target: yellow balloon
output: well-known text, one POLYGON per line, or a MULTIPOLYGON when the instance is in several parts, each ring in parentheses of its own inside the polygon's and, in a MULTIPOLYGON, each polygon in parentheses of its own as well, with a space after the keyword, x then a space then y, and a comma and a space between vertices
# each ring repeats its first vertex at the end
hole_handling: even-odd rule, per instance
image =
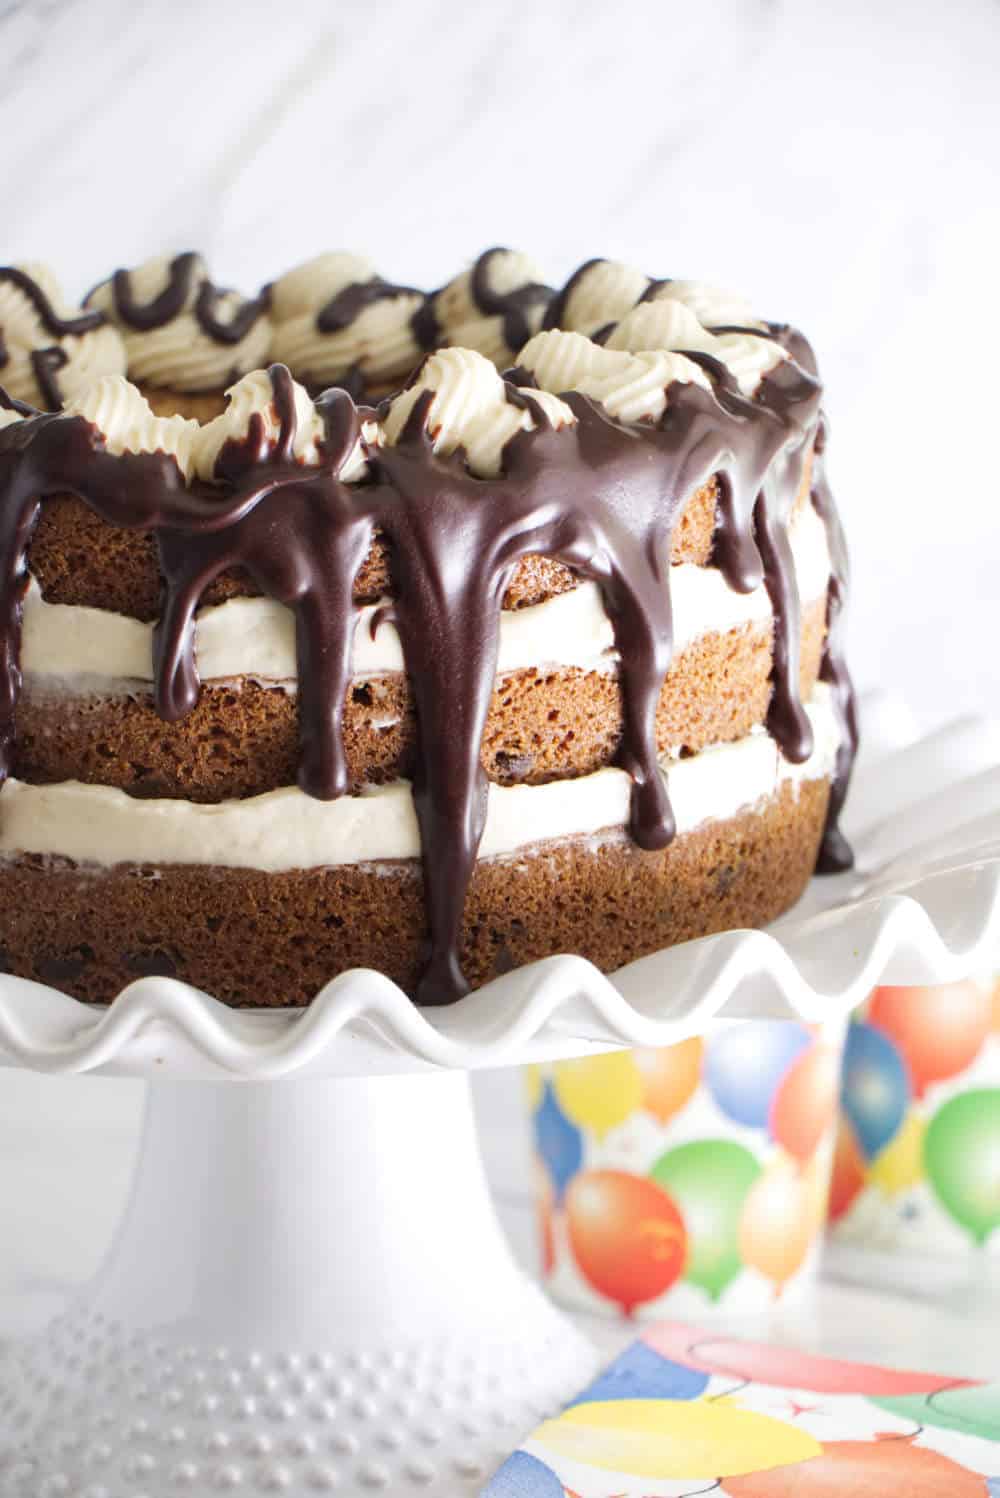
POLYGON ((647 1478, 723 1478, 801 1462, 820 1454, 822 1446, 805 1430, 725 1401, 642 1399, 588 1403, 572 1407, 555 1419, 545 1422, 531 1438, 558 1457, 606 1470, 647 1478))
POLYGON ((914 1110, 907 1118, 892 1140, 873 1161, 868 1173, 869 1180, 880 1187, 887 1195, 891 1196, 919 1182, 925 1175, 923 1160, 924 1138, 926 1131, 926 1121, 914 1110))
POLYGON ((558 1062, 555 1068, 554 1085, 560 1106, 575 1123, 592 1131, 599 1137, 622 1122, 642 1105, 644 1085, 642 1077, 630 1052, 620 1051, 581 1059, 558 1062))
POLYGON ((527 1104, 530 1111, 535 1112, 542 1100, 544 1084, 541 1068, 536 1064, 528 1064, 523 1069, 523 1073, 527 1104))

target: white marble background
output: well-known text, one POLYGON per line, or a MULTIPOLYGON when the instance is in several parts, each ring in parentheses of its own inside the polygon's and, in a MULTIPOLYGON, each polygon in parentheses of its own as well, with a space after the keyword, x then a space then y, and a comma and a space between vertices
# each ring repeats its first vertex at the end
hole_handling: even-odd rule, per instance
POLYGON ((367 0, 212 3, 196 0, 0 0, 0 138, 4 143, 0 260, 47 257, 78 291, 115 266, 166 248, 202 247, 219 277, 250 287, 324 247, 365 249, 388 276, 433 286, 491 242, 531 249, 555 279, 594 252, 635 260, 651 273, 716 279, 747 289, 767 316, 798 321, 813 336, 827 378, 834 444, 830 463, 850 530, 855 561, 854 658, 861 681, 899 684, 926 721, 992 704, 1000 679, 995 637, 1000 538, 993 369, 1000 338, 998 201, 1000 146, 1000 7, 995 0, 692 0, 529 0, 458 4, 443 0, 367 0))

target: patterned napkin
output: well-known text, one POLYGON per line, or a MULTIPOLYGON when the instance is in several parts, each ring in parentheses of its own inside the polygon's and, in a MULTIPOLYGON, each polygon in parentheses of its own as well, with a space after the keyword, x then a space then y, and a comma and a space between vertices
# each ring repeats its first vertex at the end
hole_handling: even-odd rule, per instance
POLYGON ((731 1340, 721 1332, 667 1322, 651 1326, 559 1416, 542 1424, 506 1462, 483 1491, 482 1498, 687 1498, 711 1492, 721 1498, 983 1498, 1000 1498, 1000 1382, 987 1383, 828 1360, 783 1347, 731 1340))

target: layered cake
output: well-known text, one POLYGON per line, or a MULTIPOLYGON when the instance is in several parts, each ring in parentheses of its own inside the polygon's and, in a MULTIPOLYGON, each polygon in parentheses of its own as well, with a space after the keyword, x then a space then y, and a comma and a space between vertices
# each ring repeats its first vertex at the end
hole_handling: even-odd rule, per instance
MULTIPOLYGON (((557 292, 519 252, 492 249, 448 284, 427 293, 386 281, 359 256, 328 254, 276 279, 256 298, 216 291, 197 256, 167 257, 97 287, 74 330, 58 305, 39 337, 104 339, 121 363, 52 393, 11 382, 0 398, 0 708, 4 786, 0 799, 0 948, 5 969, 104 1003, 141 974, 175 975, 234 1005, 303 1005, 344 969, 376 967, 423 1004, 447 1003, 514 967, 557 952, 578 952, 608 970, 675 942, 772 919, 796 900, 815 868, 844 868, 850 856, 837 827, 856 741, 853 697, 840 646, 846 571, 843 537, 823 474, 822 392, 810 346, 798 331, 761 319, 742 298, 697 282, 651 278, 617 262, 589 260, 557 292)), ((0 272, 0 330, 7 350, 15 292, 47 322, 19 273, 0 272)))

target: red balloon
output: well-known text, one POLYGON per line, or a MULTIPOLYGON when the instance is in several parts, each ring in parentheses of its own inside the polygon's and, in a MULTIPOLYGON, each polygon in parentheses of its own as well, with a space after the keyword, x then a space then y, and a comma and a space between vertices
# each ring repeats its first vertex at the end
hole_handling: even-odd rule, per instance
POLYGON ((990 1033, 993 1016, 991 995, 984 986, 970 981, 930 987, 879 987, 873 994, 867 1015, 868 1021, 892 1039, 904 1057, 916 1095, 921 1097, 931 1083, 951 1077, 964 1070, 974 1061, 990 1033))
POLYGON ((686 1232, 680 1212, 668 1194, 653 1181, 620 1171, 602 1170, 580 1173, 568 1188, 565 1203, 570 1244, 580 1270, 593 1287, 630 1313, 639 1303, 654 1299, 668 1289, 682 1273, 686 1252, 686 1232))
POLYGON ((829 1221, 835 1222, 847 1212, 865 1183, 865 1162, 851 1126, 843 1119, 839 1126, 833 1161, 828 1208, 829 1221))
POLYGON ((643 1341, 663 1357, 707 1374, 720 1374, 773 1386, 783 1386, 824 1394, 860 1394, 873 1397, 937 1392, 955 1386, 956 1381, 949 1377, 900 1371, 877 1366, 851 1363, 816 1356, 772 1344, 743 1342, 701 1332, 679 1323, 662 1322, 643 1331, 643 1341))
POLYGON ((849 1441, 827 1443, 820 1454, 801 1463, 774 1468, 754 1474, 726 1478, 723 1487, 729 1498, 849 1498, 886 1498, 893 1493, 905 1494, 905 1498, 988 1498, 989 1491, 985 1478, 930 1448, 917 1446, 906 1439, 882 1438, 873 1442, 849 1441))
POLYGON ((768 1121, 770 1134, 787 1152, 801 1161, 808 1160, 836 1118, 840 1080, 840 1058, 837 1051, 826 1045, 814 1044, 798 1056, 781 1081, 772 1099, 768 1121))

